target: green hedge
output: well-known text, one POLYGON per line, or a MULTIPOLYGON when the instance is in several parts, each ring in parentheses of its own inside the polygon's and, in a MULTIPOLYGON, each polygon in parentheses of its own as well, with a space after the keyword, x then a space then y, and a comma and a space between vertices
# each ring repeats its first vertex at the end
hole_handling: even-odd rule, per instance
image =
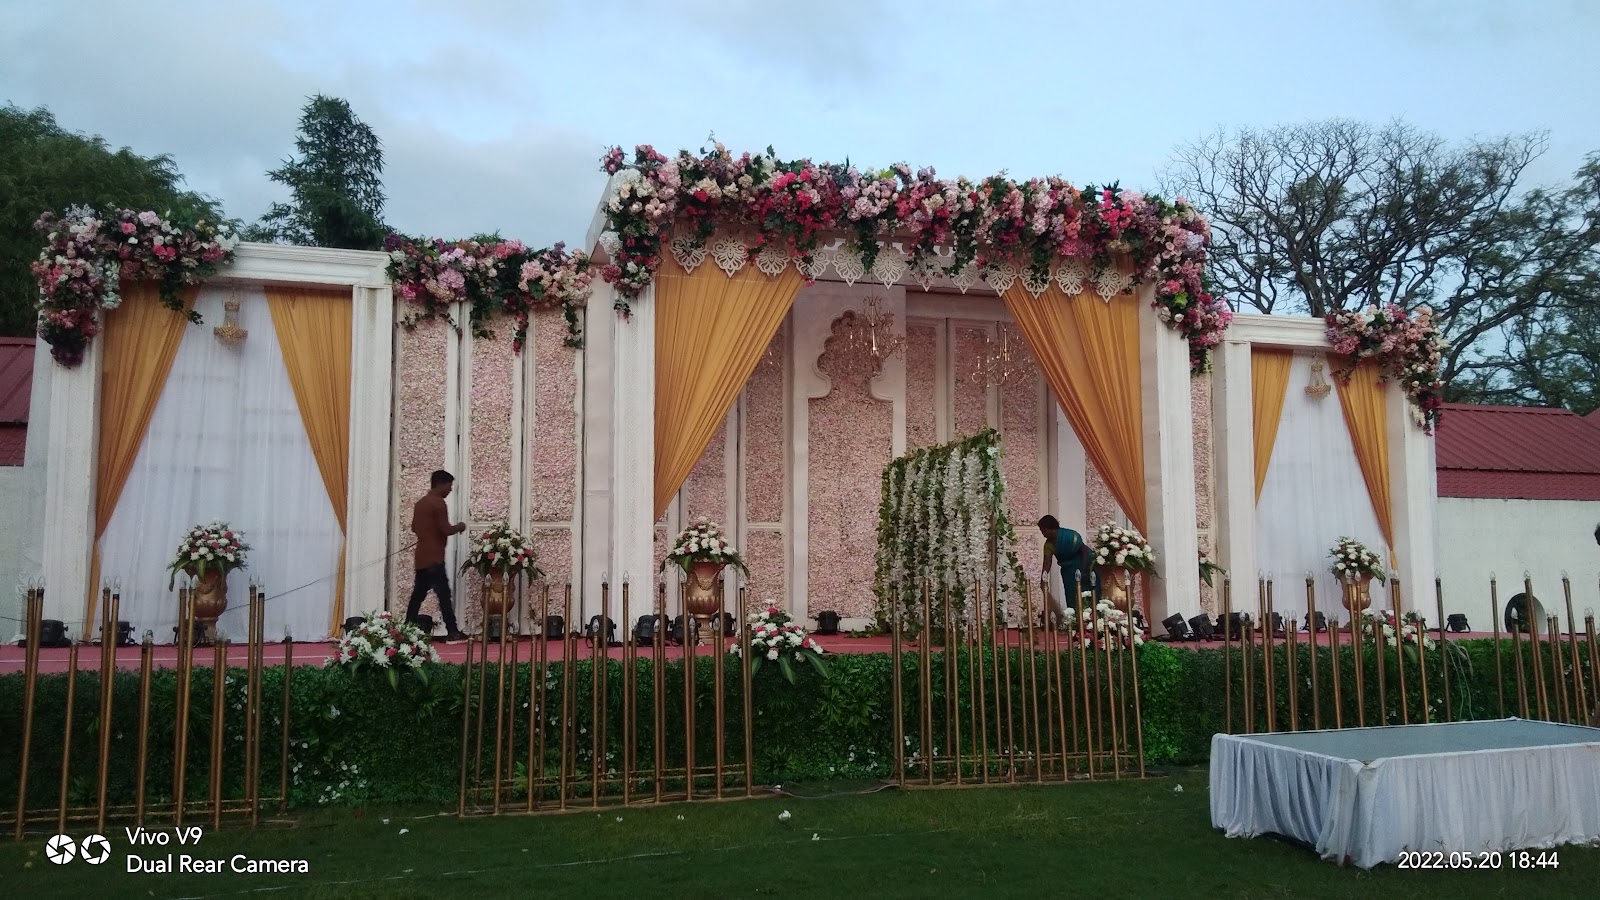
MULTIPOLYGON (((411 677, 394 690, 381 675, 302 667, 293 670, 289 802, 296 808, 326 803, 453 802, 458 788, 463 695, 462 667, 440 664, 426 685, 411 677)), ((829 657, 829 680, 803 670, 798 685, 789 685, 775 668, 762 671, 754 680, 754 760, 758 780, 766 783, 812 779, 882 777, 892 773, 892 670, 888 654, 837 654, 829 657)), ((1244 660, 1239 650, 1187 650, 1151 643, 1140 649, 1138 674, 1145 751, 1151 765, 1204 762, 1212 735, 1225 728, 1225 670, 1233 679, 1234 730, 1242 729, 1244 660)), ((67 676, 40 675, 29 770, 29 806, 52 809, 58 800, 67 676)), ((1451 641, 1451 719, 1493 718, 1502 714, 1492 640, 1451 641)), ((83 673, 76 679, 69 802, 92 805, 97 784, 99 683, 97 674, 83 673)), ((151 806, 171 801, 176 673, 164 669, 153 674, 146 790, 151 806)), ((110 803, 132 803, 136 770, 138 676, 124 671, 115 677, 110 803)), ((208 791, 212 700, 211 670, 195 667, 189 728, 187 799, 202 800, 208 791)), ((244 671, 232 668, 225 683, 223 787, 229 797, 241 796, 243 785, 244 671)), ((262 795, 276 796, 280 776, 282 667, 263 672, 262 795)), ((0 675, 0 772, 18 773, 22 719, 22 675, 0 675)), ((573 729, 578 773, 588 773, 595 736, 588 661, 573 665, 573 729)), ((516 773, 525 777, 531 670, 526 662, 505 674, 517 684, 513 707, 508 707, 516 773)), ((682 762, 683 663, 664 666, 668 764, 682 762)), ((608 666, 605 768, 621 769, 622 665, 614 660, 608 666)), ((640 660, 638 672, 639 758, 647 769, 653 759, 653 673, 648 660, 640 660)), ((742 685, 732 662, 726 667, 728 759, 743 758, 742 685)), ((697 743, 711 747, 715 728, 708 711, 714 687, 712 660, 701 657, 696 670, 697 743)), ((903 657, 907 751, 916 752, 917 657, 903 657)), ((1299 728, 1313 727, 1309 654, 1302 643, 1298 659, 1299 728)), ((1444 717, 1442 655, 1436 648, 1426 660, 1429 702, 1434 720, 1444 717)), ((1503 641, 1500 671, 1507 716, 1520 714, 1510 641, 1503 641)), ((491 663, 482 711, 487 745, 484 766, 492 760, 498 669, 491 663)), ((1287 652, 1278 647, 1275 710, 1279 730, 1289 727, 1287 652)), ((1356 725, 1353 649, 1342 648, 1344 726, 1356 725)), ((559 722, 565 669, 554 664, 545 679, 547 721, 559 722)), ((1366 725, 1379 724, 1375 661, 1369 644, 1365 655, 1366 725)), ((1333 727, 1330 650, 1320 654, 1321 725, 1333 727)), ((1420 674, 1414 657, 1406 660, 1410 722, 1422 720, 1420 674)), ((1400 722, 1393 650, 1387 658, 1389 722, 1400 722)), ((549 776, 559 770, 560 746, 553 727, 540 764, 549 776)), ((1256 723, 1265 726, 1259 650, 1254 656, 1256 723)), ((0 779, 0 808, 15 808, 17 783, 10 774, 0 779)), ((933 653, 933 695, 945 697, 943 656, 933 653)), ((956 666, 962 698, 969 697, 967 657, 956 666)), ((1012 653, 1013 685, 1020 685, 1022 656, 1012 653)), ((936 704, 934 735, 944 734, 942 700, 936 704)), ((1531 692, 1532 658, 1525 652, 1523 662, 1531 692)), ((479 712, 476 677, 469 708, 479 712)), ((985 672, 993 672, 994 656, 984 655, 985 672)))

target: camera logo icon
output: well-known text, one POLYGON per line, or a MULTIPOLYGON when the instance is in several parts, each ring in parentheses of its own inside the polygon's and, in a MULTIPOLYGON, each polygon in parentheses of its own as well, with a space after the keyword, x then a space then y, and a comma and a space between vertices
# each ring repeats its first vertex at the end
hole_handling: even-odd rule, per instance
POLYGON ((111 856, 111 847, 109 841, 105 836, 94 834, 84 839, 80 846, 80 854, 83 860, 92 865, 104 864, 111 856))
POLYGON ((77 846, 73 839, 66 835, 59 834, 49 839, 46 846, 46 856, 51 863, 61 865, 71 862, 75 858, 77 851, 77 846))

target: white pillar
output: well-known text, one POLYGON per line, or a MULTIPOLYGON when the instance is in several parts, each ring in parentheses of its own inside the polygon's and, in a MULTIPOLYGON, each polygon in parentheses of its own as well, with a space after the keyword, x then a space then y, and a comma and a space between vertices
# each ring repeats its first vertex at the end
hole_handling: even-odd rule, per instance
POLYGON ((392 404, 394 387, 395 331, 393 290, 385 279, 381 284, 353 288, 352 370, 345 546, 344 596, 345 616, 360 615, 364 610, 384 608, 391 566, 384 562, 389 552, 390 529, 392 404))
MULTIPOLYGON (((601 578, 611 567, 613 474, 615 470, 613 433, 615 380, 613 369, 615 329, 621 324, 610 306, 614 295, 610 286, 598 285, 584 315, 584 346, 581 352, 581 412, 578 423, 583 433, 580 444, 582 477, 578 559, 571 581, 579 597, 586 592, 598 597, 601 578)), ((648 573, 629 573, 633 580, 630 599, 636 607, 655 598, 648 573)), ((565 585, 551 584, 552 602, 559 602, 565 585)), ((647 422, 653 439, 653 409, 647 422)))
POLYGON ((1437 486, 1433 439, 1412 421, 1412 405, 1396 382, 1390 382, 1386 387, 1390 490, 1394 547, 1402 589, 1402 603, 1405 609, 1422 611, 1431 620, 1435 618, 1434 579, 1436 575, 1435 513, 1437 505, 1437 486))
MULTIPOLYGON (((608 570, 614 605, 620 606, 620 586, 624 578, 634 582, 650 578, 654 545, 655 401, 656 367, 656 302, 653 286, 631 304, 631 317, 612 322, 612 414, 610 420, 612 439, 612 544, 608 570)), ((599 611, 598 579, 601 573, 584 572, 583 620, 599 611)))
POLYGON ((1197 502, 1194 478, 1194 437, 1187 342, 1176 331, 1160 321, 1151 305, 1154 290, 1148 285, 1139 288, 1136 301, 1120 297, 1111 302, 1137 302, 1140 306, 1140 348, 1144 454, 1144 485, 1149 532, 1146 536, 1157 555, 1159 577, 1150 579, 1152 628, 1159 635, 1161 621, 1176 612, 1187 618, 1199 613, 1197 502))
MULTIPOLYGON (((1227 340, 1213 350, 1212 430, 1216 480, 1215 561, 1228 571, 1238 591, 1254 582, 1256 569, 1256 507, 1251 344, 1246 340, 1227 340)), ((1219 614, 1221 609, 1221 584, 1217 582, 1219 614)), ((1233 606, 1239 609, 1239 600, 1235 599, 1233 606)))
POLYGON ((44 618, 64 621, 73 640, 93 639, 95 624, 85 628, 83 614, 90 587, 88 582, 93 548, 100 395, 101 350, 103 339, 92 339, 82 363, 74 369, 60 367, 50 358, 48 345, 42 340, 36 345, 41 365, 55 366, 50 375, 49 459, 45 479, 42 555, 45 584, 44 618))

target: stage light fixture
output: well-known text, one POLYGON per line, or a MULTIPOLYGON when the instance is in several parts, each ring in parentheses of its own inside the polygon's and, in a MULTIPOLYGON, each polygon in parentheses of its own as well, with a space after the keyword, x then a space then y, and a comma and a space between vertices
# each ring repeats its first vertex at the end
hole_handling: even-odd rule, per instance
POLYGON ((634 628, 633 637, 636 646, 654 644, 656 632, 660 619, 656 614, 647 614, 639 617, 634 628))
MULTIPOLYGON (((1314 630, 1317 632, 1327 632, 1328 628, 1327 619, 1325 613, 1319 611, 1315 615, 1314 619, 1315 625, 1314 630)), ((1309 614, 1303 618, 1303 625, 1307 631, 1312 630, 1312 618, 1309 614)))
POLYGON ((354 633, 365 621, 364 617, 358 616, 347 617, 343 624, 343 632, 347 635, 354 633))
POLYGON ((1192 633, 1187 622, 1181 613, 1170 616, 1161 623, 1172 641, 1183 641, 1191 639, 1192 633))
POLYGON ((1207 614, 1202 613, 1190 619, 1188 624, 1196 640, 1203 641, 1212 641, 1217 639, 1217 633, 1212 621, 1207 614))
POLYGON ((1283 615, 1275 611, 1272 615, 1272 631, 1275 636, 1285 635, 1285 623, 1283 615))
POLYGON ((820 613, 815 617, 818 625, 817 634, 822 635, 838 635, 841 618, 836 611, 828 610, 820 613))
MULTIPOLYGON (((1251 626, 1251 621, 1248 613, 1238 612, 1230 612, 1227 616, 1227 636, 1236 637, 1243 634, 1245 630, 1251 626)), ((1219 627, 1223 624, 1219 616, 1219 627)))
POLYGON ((557 615, 551 615, 546 618, 542 633, 545 640, 555 640, 565 638, 565 624, 564 617, 557 615))
MULTIPOLYGON (((116 646, 134 646, 135 642, 132 636, 133 626, 129 622, 119 620, 116 625, 116 636, 114 640, 116 646)), ((96 643, 102 645, 105 639, 104 628, 102 626, 100 639, 96 643)))
POLYGON ((616 639, 617 625, 610 617, 596 614, 589 621, 585 630, 585 635, 591 643, 598 639, 602 640, 607 646, 621 646, 616 639))
POLYGON ((61 648, 68 647, 71 642, 67 635, 67 628, 61 620, 55 620, 45 619, 40 621, 39 632, 39 646, 45 648, 61 648))
POLYGON ((1464 633, 1470 631, 1467 615, 1463 614, 1458 613, 1447 616, 1447 630, 1451 632, 1460 633, 1464 633))

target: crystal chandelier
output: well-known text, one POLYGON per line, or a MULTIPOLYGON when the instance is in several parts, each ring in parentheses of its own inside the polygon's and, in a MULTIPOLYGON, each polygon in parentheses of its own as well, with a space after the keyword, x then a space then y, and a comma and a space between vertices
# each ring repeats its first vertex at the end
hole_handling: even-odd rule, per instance
POLYGON ((1026 368, 1017 351, 1013 349, 1009 339, 1010 328, 1003 324, 998 327, 999 338, 986 337, 984 352, 975 362, 971 377, 973 383, 988 386, 1004 386, 1018 382, 1026 375, 1026 368))
POLYGON ((882 298, 870 296, 864 299, 862 312, 852 315, 846 337, 846 349, 853 351, 863 351, 876 360, 881 361, 891 356, 903 355, 904 337, 893 333, 893 314, 882 311, 882 298))

